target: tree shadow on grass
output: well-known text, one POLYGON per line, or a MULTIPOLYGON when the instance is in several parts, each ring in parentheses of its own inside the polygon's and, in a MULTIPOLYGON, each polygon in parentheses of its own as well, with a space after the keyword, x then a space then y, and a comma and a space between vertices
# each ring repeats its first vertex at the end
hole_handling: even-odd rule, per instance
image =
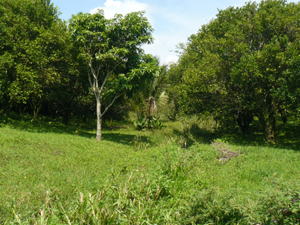
POLYGON ((280 148, 287 149, 291 149, 297 151, 299 151, 300 149, 300 126, 297 124, 288 124, 284 126, 283 125, 279 126, 278 127, 277 137, 275 147, 280 148))
MULTIPOLYGON (((66 125, 62 124, 59 119, 52 119, 47 117, 36 119, 32 119, 31 117, 22 116, 22 117, 13 119, 7 118, 0 120, 0 124, 4 125, 8 125, 14 129, 21 130, 29 132, 38 133, 44 133, 67 134, 79 136, 86 138, 93 139, 97 138, 96 137, 95 124, 96 124, 94 120, 89 123, 83 123, 76 120, 71 121, 70 124, 66 125)), ((125 134, 123 133, 122 128, 117 129, 113 132, 107 132, 112 130, 110 129, 106 129, 104 126, 103 131, 103 140, 105 140, 123 144, 126 145, 130 145, 137 140, 137 136, 133 135, 125 134), (120 133, 116 130, 121 130, 120 133)), ((145 136, 139 136, 138 139, 139 142, 149 144, 154 144, 145 136)))
POLYGON ((218 137, 217 135, 218 134, 211 131, 205 129, 201 129, 197 124, 192 124, 190 128, 187 130, 181 131, 177 129, 174 129, 173 133, 177 136, 179 136, 183 137, 186 145, 189 146, 193 145, 196 142, 200 143, 207 144, 211 143, 212 140, 218 137))
POLYGON ((224 134, 219 137, 224 140, 225 140, 230 144, 234 145, 247 146, 254 146, 269 147, 274 148, 291 150, 298 151, 300 150, 300 127, 299 125, 290 123, 286 125, 278 124, 276 131, 275 144, 271 144, 265 141, 263 132, 262 131, 256 132, 252 131, 250 134, 246 135, 239 133, 241 134, 224 134))
POLYGON ((5 123, 3 124, 6 124, 15 129, 22 130, 30 132, 39 133, 51 133, 64 134, 68 134, 77 135, 85 137, 90 137, 94 136, 90 133, 91 129, 87 127, 89 126, 76 124, 65 125, 60 122, 56 120, 44 119, 46 118, 40 119, 34 119, 36 120, 30 119, 26 119, 22 118, 21 120, 9 120, 5 123))
POLYGON ((146 144, 153 145, 153 142, 148 139, 148 137, 139 135, 132 135, 120 133, 110 133, 107 132, 103 133, 103 140, 110 141, 123 144, 126 145, 133 145, 137 143, 142 143, 146 144))
POLYGON ((228 144, 240 146, 256 146, 276 148, 298 151, 300 150, 300 128, 299 124, 291 120, 286 126, 280 123, 277 124, 276 137, 276 144, 270 144, 265 141, 263 132, 260 129, 259 124, 252 124, 250 132, 251 133, 246 135, 241 133, 240 130, 236 130, 232 131, 228 130, 221 130, 214 132, 205 129, 201 129, 197 124, 192 124, 187 130, 181 131, 177 129, 174 129, 174 135, 182 137, 188 146, 190 146, 196 142, 200 143, 209 144, 216 139, 220 139, 227 142, 228 144))

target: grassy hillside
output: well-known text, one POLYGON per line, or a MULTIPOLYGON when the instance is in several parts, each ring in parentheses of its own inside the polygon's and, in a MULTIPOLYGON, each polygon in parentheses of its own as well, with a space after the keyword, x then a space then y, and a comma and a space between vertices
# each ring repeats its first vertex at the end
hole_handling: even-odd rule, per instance
POLYGON ((185 224, 244 224, 255 223, 272 224, 299 223, 300 214, 299 187, 300 157, 299 152, 300 142, 297 138, 298 126, 292 121, 279 132, 277 145, 269 146, 262 141, 260 133, 249 136, 236 136, 215 134, 209 123, 202 121, 165 122, 163 129, 151 131, 138 131, 129 125, 113 130, 105 129, 102 142, 95 141, 94 124, 82 124, 74 122, 67 128, 58 122, 45 119, 33 121, 29 119, 11 120, 4 118, 0 127, 0 224, 185 224))

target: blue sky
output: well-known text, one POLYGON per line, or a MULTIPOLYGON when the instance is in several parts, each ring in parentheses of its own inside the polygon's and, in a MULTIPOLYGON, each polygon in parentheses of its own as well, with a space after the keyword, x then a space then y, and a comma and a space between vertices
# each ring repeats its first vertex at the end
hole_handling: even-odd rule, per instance
MULTIPOLYGON (((107 18, 112 17, 116 13, 125 14, 134 11, 145 10, 148 19, 154 29, 153 35, 155 39, 154 44, 144 46, 145 52, 159 57, 162 64, 165 63, 176 62, 178 57, 175 51, 177 43, 185 43, 191 34, 195 34, 202 25, 207 23, 218 13, 218 9, 225 9, 230 6, 243 6, 246 1, 244 0, 52 0, 52 3, 58 7, 61 13, 60 18, 67 20, 71 18, 72 14, 77 14, 78 12, 91 13, 96 12, 98 8, 104 9, 105 15, 107 18)), ((299 2, 295 1, 289 0, 286 2, 299 2)))

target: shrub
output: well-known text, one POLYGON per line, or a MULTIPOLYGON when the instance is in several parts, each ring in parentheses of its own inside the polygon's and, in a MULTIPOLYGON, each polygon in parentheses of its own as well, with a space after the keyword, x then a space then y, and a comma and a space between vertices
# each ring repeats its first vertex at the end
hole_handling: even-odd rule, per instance
POLYGON ((162 123, 159 118, 153 117, 155 116, 150 116, 148 120, 146 116, 144 116, 135 121, 134 124, 135 128, 139 130, 142 130, 147 128, 152 129, 158 129, 162 128, 162 123))

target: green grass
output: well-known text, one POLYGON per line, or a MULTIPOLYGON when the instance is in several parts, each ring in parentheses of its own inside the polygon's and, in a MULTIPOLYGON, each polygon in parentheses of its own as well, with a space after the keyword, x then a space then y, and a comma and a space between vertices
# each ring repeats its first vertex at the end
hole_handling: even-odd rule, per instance
POLYGON ((74 121, 68 127, 46 118, 38 120, 22 117, 22 119, 12 120, 5 118, 0 126, 0 224, 148 224, 241 224, 256 223, 273 224, 298 223, 300 210, 298 197, 300 168, 299 141, 296 134, 300 131, 298 125, 292 122, 280 128, 277 145, 270 146, 261 139, 262 135, 258 133, 248 136, 219 134, 215 132, 212 123, 205 121, 198 121, 196 126, 193 121, 164 122, 164 129, 151 131, 136 131, 131 125, 115 130, 104 129, 102 142, 96 142, 93 120, 90 124, 84 124, 74 121), (220 161, 221 156, 218 149, 222 147, 241 154, 225 162, 220 161))

